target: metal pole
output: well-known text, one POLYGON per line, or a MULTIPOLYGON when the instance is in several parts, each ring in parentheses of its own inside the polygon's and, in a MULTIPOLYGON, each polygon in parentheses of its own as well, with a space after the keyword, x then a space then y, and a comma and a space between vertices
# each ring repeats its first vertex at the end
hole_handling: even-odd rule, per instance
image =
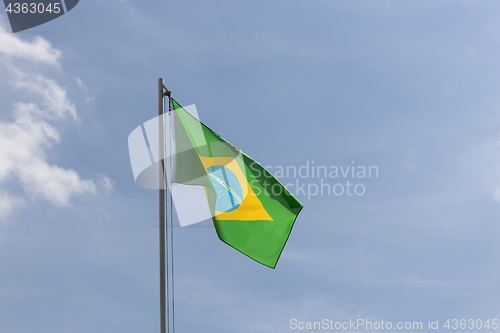
POLYGON ((163 80, 161 77, 158 81, 158 115, 159 122, 158 126, 159 148, 159 240, 160 274, 160 323, 161 333, 167 333, 166 302, 166 257, 165 250, 166 248, 165 243, 166 239, 165 234, 166 230, 165 221, 166 212, 165 203, 165 195, 164 162, 162 158, 164 154, 164 124, 162 116, 164 112, 164 87, 163 80))
MULTIPOLYGON (((167 283, 167 287, 170 283, 170 291, 172 296, 170 305, 171 309, 172 327, 172 332, 175 333, 175 297, 174 274, 174 241, 173 212, 173 204, 172 189, 173 188, 169 187, 170 193, 170 244, 168 238, 168 216, 167 218, 167 267, 170 261, 170 279, 167 283), (169 254, 171 259, 168 259, 169 254)), ((169 123, 169 128, 168 133, 170 147, 168 152, 172 153, 173 148, 171 138, 172 132, 172 128, 173 114, 169 111, 173 111, 171 92, 165 87, 164 88, 166 89, 166 93, 165 93, 168 98, 168 102, 169 116, 171 116, 169 123)), ((172 160, 170 157, 169 170, 170 177, 172 177, 172 170, 175 166, 172 164, 172 160)), ((167 279, 169 275, 167 268, 167 279)), ((167 294, 168 297, 168 291, 167 294)))

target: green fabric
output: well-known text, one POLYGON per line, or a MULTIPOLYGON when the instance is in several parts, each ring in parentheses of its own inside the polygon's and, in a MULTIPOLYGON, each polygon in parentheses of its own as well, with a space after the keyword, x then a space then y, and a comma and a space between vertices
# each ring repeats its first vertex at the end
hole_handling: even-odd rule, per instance
MULTIPOLYGON (((216 231, 219 239, 254 260, 274 269, 290 234, 295 221, 303 206, 280 182, 259 164, 189 114, 174 100, 172 100, 175 117, 175 133, 176 147, 179 152, 176 157, 176 171, 175 182, 190 185, 201 185, 206 187, 206 192, 216 231), (261 206, 272 220, 252 219, 224 220, 220 217, 228 215, 214 215, 215 208, 218 198, 209 174, 201 161, 202 157, 213 158, 216 162, 219 157, 234 158, 254 193, 261 206)), ((251 199, 247 198, 233 212, 240 214, 246 207, 244 203, 251 199)), ((214 162, 215 168, 220 167, 214 162)), ((249 213, 251 217, 253 211, 249 213)))

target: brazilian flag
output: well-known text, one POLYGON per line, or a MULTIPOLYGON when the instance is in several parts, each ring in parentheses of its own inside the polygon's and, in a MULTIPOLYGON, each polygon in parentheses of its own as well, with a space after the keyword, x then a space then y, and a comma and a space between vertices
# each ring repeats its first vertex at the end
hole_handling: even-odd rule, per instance
POLYGON ((219 239, 254 260, 271 268, 275 267, 290 234, 295 221, 303 206, 279 181, 260 165, 234 145, 225 140, 190 114, 174 100, 172 100, 173 116, 172 126, 174 134, 175 156, 172 160, 173 165, 172 182, 185 185, 203 186, 213 222, 219 239))

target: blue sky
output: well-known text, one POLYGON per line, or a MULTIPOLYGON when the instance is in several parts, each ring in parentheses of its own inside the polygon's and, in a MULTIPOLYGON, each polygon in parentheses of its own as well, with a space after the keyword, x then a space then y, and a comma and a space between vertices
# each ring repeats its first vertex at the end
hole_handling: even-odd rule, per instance
MULTIPOLYGON (((365 195, 297 196, 304 206, 275 271, 258 264, 219 241, 209 221, 175 230, 176 316, 177 332, 290 332, 290 319, 306 322, 324 320, 420 321, 456 319, 500 319, 500 268, 498 235, 500 210, 500 3, 493 1, 270 1, 81 1, 70 13, 36 28, 12 35, 5 14, 0 14, 0 310, 0 332, 17 333, 155 332, 159 329, 157 193, 135 186, 128 154, 127 137, 135 127, 157 115, 157 79, 162 76, 177 101, 184 105, 195 104, 203 122, 265 166, 303 166, 306 162, 329 166, 378 166, 378 177, 348 180, 365 185, 365 195)), ((300 179, 301 183, 320 184, 320 178, 300 179)), ((348 179, 322 179, 332 185, 348 179)))

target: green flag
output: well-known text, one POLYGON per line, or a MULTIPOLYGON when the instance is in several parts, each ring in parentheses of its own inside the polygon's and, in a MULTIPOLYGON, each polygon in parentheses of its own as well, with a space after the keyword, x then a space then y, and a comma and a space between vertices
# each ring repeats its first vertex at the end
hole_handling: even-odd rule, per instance
POLYGON ((222 138, 183 109, 176 101, 172 100, 174 118, 173 125, 174 140, 176 152, 173 161, 172 181, 179 184, 204 186, 206 198, 217 234, 222 241, 261 264, 274 268, 287 241, 295 221, 303 206, 279 181, 260 165, 233 145, 222 138))

